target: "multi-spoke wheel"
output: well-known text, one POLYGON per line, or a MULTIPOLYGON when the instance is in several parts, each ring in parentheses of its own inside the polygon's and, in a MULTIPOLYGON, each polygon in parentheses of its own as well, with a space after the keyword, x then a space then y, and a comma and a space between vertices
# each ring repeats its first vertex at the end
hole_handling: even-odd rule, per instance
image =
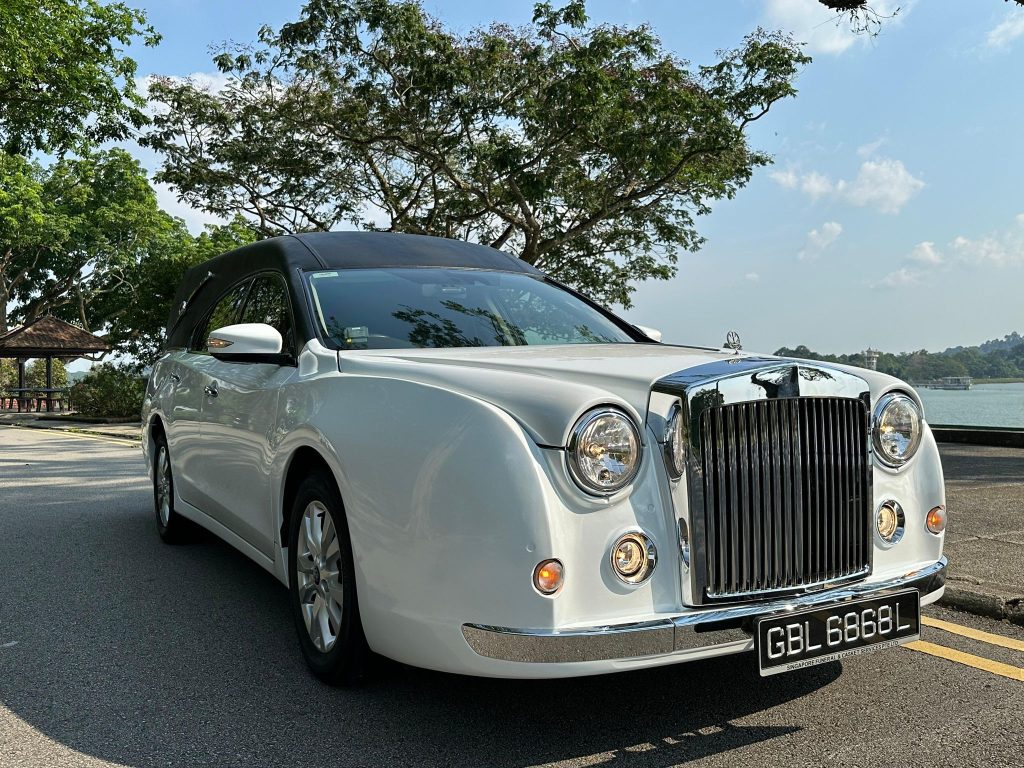
POLYGON ((174 508, 174 488, 171 461, 166 439, 162 433, 158 433, 155 438, 155 448, 153 462, 153 479, 154 505, 157 527, 160 536, 166 543, 180 543, 188 539, 190 531, 188 521, 179 515, 174 508))
POLYGON ((305 657, 314 674, 332 685, 351 684, 364 676, 370 654, 359 621, 351 546, 341 501, 332 479, 319 472, 306 478, 300 487, 292 507, 289 543, 289 569, 291 577, 291 600, 301 646, 305 657))

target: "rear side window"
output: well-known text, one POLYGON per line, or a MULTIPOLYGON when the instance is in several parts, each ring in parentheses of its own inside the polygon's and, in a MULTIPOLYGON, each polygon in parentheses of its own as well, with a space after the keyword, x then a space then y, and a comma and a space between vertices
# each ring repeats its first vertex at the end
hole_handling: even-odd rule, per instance
POLYGON ((264 273, 255 278, 243 312, 241 322, 246 323, 261 323, 269 325, 277 330, 283 338, 282 352, 294 354, 292 315, 286 286, 280 276, 272 273, 264 273))
POLYGON ((246 296, 251 280, 247 279, 234 287, 218 301, 201 331, 193 340, 193 349, 202 352, 206 352, 208 336, 215 330, 238 322, 239 313, 246 296))

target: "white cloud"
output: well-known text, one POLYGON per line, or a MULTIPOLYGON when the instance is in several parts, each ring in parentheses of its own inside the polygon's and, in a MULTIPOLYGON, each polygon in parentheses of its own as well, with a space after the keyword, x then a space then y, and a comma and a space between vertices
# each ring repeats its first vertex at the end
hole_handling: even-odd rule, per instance
POLYGON ((923 278, 935 270, 967 270, 985 267, 1024 267, 1024 214, 1018 214, 1014 219, 1015 226, 974 238, 961 235, 954 238, 943 253, 930 241, 924 241, 916 245, 907 257, 907 261, 915 263, 900 268, 886 275, 874 285, 895 288, 904 287, 921 283, 923 278))
POLYGON ((879 139, 862 145, 858 147, 857 154, 862 158, 868 158, 874 155, 887 140, 885 137, 880 137, 879 139))
POLYGON ((857 207, 873 207, 883 213, 896 214, 925 186, 925 182, 909 172, 901 161, 888 158, 880 158, 873 160, 864 160, 854 181, 839 180, 834 182, 827 176, 816 171, 800 174, 791 169, 772 173, 771 178, 785 188, 798 189, 813 200, 832 195, 857 207))
POLYGON ((879 281, 877 285, 890 288, 900 288, 919 284, 922 276, 921 272, 904 267, 888 274, 879 281))
POLYGON ((791 189, 796 188, 799 182, 799 177, 791 168, 784 171, 774 171, 769 174, 771 178, 785 188, 791 189))
POLYGON ((852 183, 839 182, 837 189, 847 201, 858 207, 873 206, 883 213, 895 214, 926 185, 923 181, 913 176, 906 168, 901 161, 883 158, 878 160, 867 160, 861 166, 857 176, 852 183))
POLYGON ((842 232, 842 226, 836 221, 827 221, 819 228, 812 230, 807 234, 805 248, 798 253, 798 260, 809 260, 817 258, 830 246, 835 242, 842 232))
POLYGON ((745 279, 751 282, 757 282, 761 279, 757 272, 749 272, 744 275, 745 279))
POLYGON ((1000 265, 1024 261, 1024 249, 1020 248, 1018 243, 1016 248, 1006 238, 988 236, 977 239, 972 239, 962 236, 958 236, 952 241, 951 246, 958 259, 971 264, 983 264, 988 263, 1000 265))
MULTIPOLYGON (((808 52, 826 54, 841 54, 855 44, 868 45, 870 37, 864 34, 856 34, 852 29, 848 18, 828 9, 817 0, 768 0, 765 9, 766 25, 792 32, 798 40, 806 43, 808 52)), ((888 27, 897 25, 909 9, 913 0, 875 0, 870 6, 882 17, 890 17, 899 8, 899 14, 883 21, 888 27)))
POLYGON ((934 243, 929 241, 925 241, 916 245, 909 255, 909 259, 923 264, 938 265, 943 263, 943 256, 936 248, 934 243))
POLYGON ((811 172, 801 177, 800 186, 801 191, 806 194, 814 200, 832 193, 834 189, 834 185, 828 177, 817 172, 811 172))
POLYGON ((1017 9, 1013 9, 1008 16, 988 33, 986 40, 986 47, 997 49, 1007 49, 1012 42, 1024 35, 1024 11, 1017 9))

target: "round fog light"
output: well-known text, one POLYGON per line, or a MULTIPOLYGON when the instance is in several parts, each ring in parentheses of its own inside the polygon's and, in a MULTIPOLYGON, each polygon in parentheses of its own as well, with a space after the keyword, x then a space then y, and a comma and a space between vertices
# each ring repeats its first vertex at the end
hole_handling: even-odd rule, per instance
POLYGON ((643 532, 631 532, 620 537, 613 546, 611 552, 611 561, 612 569, 618 578, 629 585, 637 585, 646 581, 652 575, 657 559, 657 552, 654 544, 643 532))
POLYGON ((543 594, 548 595, 553 594, 559 590, 563 583, 564 572, 563 567, 560 561, 556 559, 542 561, 535 567, 533 578, 536 589, 543 594))
POLYGON ((880 505, 876 513, 876 532, 883 543, 887 545, 893 545, 901 539, 904 531, 905 521, 904 513, 900 504, 892 500, 887 500, 880 505))
POLYGON ((926 526, 929 531, 934 534, 940 534, 945 530, 946 524, 946 511, 945 507, 940 505, 933 508, 928 514, 926 520, 926 526))

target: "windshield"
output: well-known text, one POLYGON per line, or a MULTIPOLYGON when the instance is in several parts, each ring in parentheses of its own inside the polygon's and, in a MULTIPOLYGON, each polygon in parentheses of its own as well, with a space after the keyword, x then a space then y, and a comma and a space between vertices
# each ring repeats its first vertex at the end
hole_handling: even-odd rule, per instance
POLYGON ((633 342, 628 333, 594 308, 567 292, 531 275, 468 269, 437 268, 407 268, 399 269, 353 269, 307 273, 315 310, 324 333, 344 349, 442 348, 476 346, 506 346, 633 342))

